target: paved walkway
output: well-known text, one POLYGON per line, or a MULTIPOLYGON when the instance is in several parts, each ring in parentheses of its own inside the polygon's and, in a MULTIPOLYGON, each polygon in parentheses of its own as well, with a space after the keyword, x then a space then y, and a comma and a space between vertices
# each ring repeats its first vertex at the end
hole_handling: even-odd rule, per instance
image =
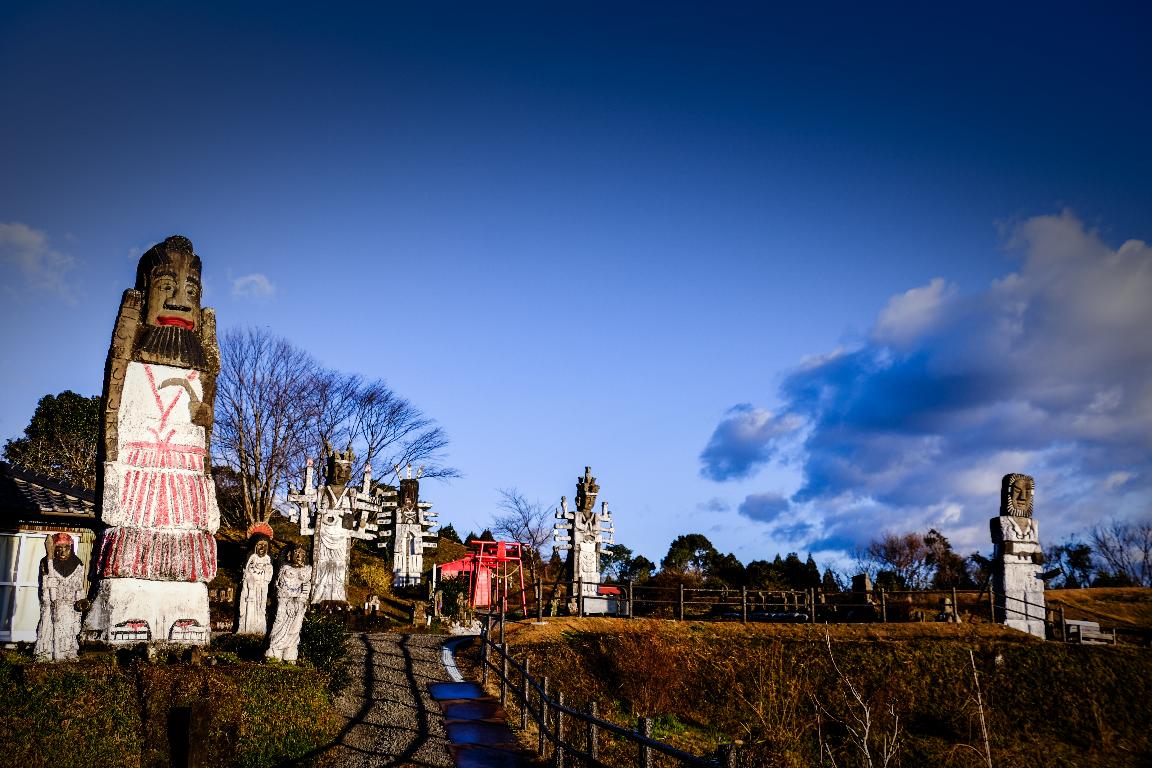
POLYGON ((442 637, 434 635, 379 633, 353 636, 350 645, 354 681, 337 700, 337 711, 346 721, 336 743, 323 751, 316 761, 317 765, 341 768, 454 768, 442 711, 429 694, 428 683, 447 682, 449 677, 441 661, 442 637))
POLYGON ((453 682, 441 659, 442 636, 381 633, 354 636, 350 644, 354 682, 339 697, 336 710, 346 721, 335 743, 314 756, 307 763, 336 768, 512 768, 526 764, 498 704, 472 683, 453 682))

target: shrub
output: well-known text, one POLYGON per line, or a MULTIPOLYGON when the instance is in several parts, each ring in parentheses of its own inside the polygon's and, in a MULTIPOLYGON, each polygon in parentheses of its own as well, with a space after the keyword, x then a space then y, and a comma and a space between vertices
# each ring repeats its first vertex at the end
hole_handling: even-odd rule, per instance
POLYGON ((349 633, 343 615, 308 612, 302 625, 299 648, 300 658, 328 674, 330 682, 330 690, 334 693, 339 693, 352 681, 348 667, 348 649, 349 633))

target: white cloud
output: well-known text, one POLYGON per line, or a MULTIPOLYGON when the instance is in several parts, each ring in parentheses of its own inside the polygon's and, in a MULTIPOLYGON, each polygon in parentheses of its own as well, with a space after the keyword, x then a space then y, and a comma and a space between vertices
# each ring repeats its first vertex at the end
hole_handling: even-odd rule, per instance
POLYGON ((719 423, 703 456, 705 475, 719 481, 751 477, 761 465, 795 456, 782 451, 783 440, 798 441, 784 426, 799 422, 805 426, 798 461, 804 480, 790 502, 805 511, 814 548, 847 549, 882 530, 907 531, 938 524, 956 544, 987 547, 986 520, 998 510, 1000 476, 1024 471, 1037 479, 1037 509, 1047 540, 1058 541, 1107 517, 1147 517, 1152 501, 1152 246, 1133 239, 1114 249, 1069 212, 1021 221, 1008 240, 1020 256, 1019 269, 994 281, 987 290, 959 297, 942 277, 892 297, 877 316, 872 335, 861 347, 806 359, 787 374, 778 393, 779 410, 772 414, 748 404, 737 406, 719 423))
POLYGON ((954 292, 939 276, 924 286, 914 288, 891 298, 887 306, 881 311, 874 329, 874 335, 879 342, 899 346, 903 346, 917 339, 933 327, 940 317, 947 301, 954 292))
POLYGON ((50 247, 47 234, 19 222, 0 222, 0 261, 6 270, 11 269, 18 273, 25 286, 33 290, 54 294, 70 303, 75 300, 67 279, 69 271, 76 265, 73 258, 50 247))
POLYGON ((232 282, 232 295, 236 298, 267 299, 272 297, 276 293, 276 288, 266 275, 259 273, 255 273, 235 278, 232 282))

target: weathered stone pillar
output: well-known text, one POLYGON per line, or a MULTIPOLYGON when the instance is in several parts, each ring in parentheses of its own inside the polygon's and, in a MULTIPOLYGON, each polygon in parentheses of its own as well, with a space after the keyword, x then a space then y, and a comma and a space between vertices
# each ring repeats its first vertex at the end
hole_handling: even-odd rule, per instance
POLYGON ((1044 583, 1040 577, 1043 554, 1039 541, 1037 522, 1033 518, 1034 479, 1030 476, 1015 473, 1004 476, 1002 483, 1000 515, 990 520, 990 531, 994 546, 992 587, 995 595, 996 619, 1007 626, 1029 633, 1040 638, 1045 638, 1045 606, 1044 583))

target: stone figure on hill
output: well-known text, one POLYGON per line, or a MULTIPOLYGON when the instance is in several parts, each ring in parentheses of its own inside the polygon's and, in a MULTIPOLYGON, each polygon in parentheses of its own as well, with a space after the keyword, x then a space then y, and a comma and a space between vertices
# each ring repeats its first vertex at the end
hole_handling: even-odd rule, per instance
POLYGON ((294 663, 297 658, 301 628, 309 603, 308 597, 311 585, 313 568, 307 564, 307 554, 304 548, 294 545, 289 552, 287 560, 282 566, 276 580, 276 613, 269 639, 269 647, 265 655, 269 658, 294 663))
POLYGON ((601 504, 600 511, 596 512, 595 503, 600 488, 590 471, 590 467, 586 467, 583 477, 577 479, 576 510, 569 510, 566 497, 561 497, 560 506, 555 515, 558 521, 554 529, 554 537, 558 550, 568 550, 565 566, 566 577, 571 583, 570 609, 575 611, 580 607, 576 597, 578 588, 586 598, 583 603, 585 613, 604 613, 607 609, 607 601, 598 597, 598 588, 601 580, 600 563, 604 545, 612 543, 614 531, 611 515, 606 502, 601 504))
POLYGON ((240 613, 237 634, 265 635, 267 631, 267 610, 268 590, 273 574, 273 564, 269 552, 269 541, 266 535, 257 535, 254 539, 253 551, 245 564, 240 605, 240 613))
POLYGON ((135 286, 125 292, 117 317, 106 367, 103 397, 103 437, 98 465, 103 492, 99 516, 107 527, 101 536, 96 564, 97 596, 85 627, 95 638, 117 644, 143 640, 206 644, 210 638, 207 584, 217 573, 215 534, 219 526, 219 514, 210 469, 209 453, 219 356, 213 310, 201 307, 201 261, 186 238, 174 236, 148 250, 139 260, 135 286))
POLYGON ((68 533, 56 533, 48 539, 50 555, 41 559, 39 567, 40 583, 40 618, 37 628, 35 655, 38 659, 56 661, 78 658, 78 640, 83 612, 89 604, 85 597, 84 569, 80 560, 73 551, 73 539, 68 533))
POLYGON ((396 465, 395 470, 399 486, 378 486, 373 492, 380 504, 380 511, 377 517, 381 540, 377 546, 390 548, 393 562, 393 586, 407 586, 421 584, 425 552, 436 548, 437 537, 435 532, 437 512, 431 511, 431 503, 420 500, 419 479, 423 471, 422 467, 413 476, 412 465, 407 464, 407 478, 403 477, 401 465, 396 465))
POLYGON ((1002 477, 1000 514, 990 520, 990 532, 994 546, 992 584, 996 597, 998 619, 1006 625, 1045 638, 1045 604, 1044 583, 1040 577, 1041 566, 1044 560, 1042 547, 1039 540, 1038 523, 1033 517, 1035 483, 1031 476, 1013 472, 1002 477))
POLYGON ((336 451, 326 444, 326 467, 324 484, 318 488, 313 485, 314 470, 312 460, 307 460, 304 488, 290 491, 288 501, 297 505, 300 511, 300 534, 313 536, 313 561, 315 573, 310 602, 347 602, 346 585, 352 539, 375 539, 377 527, 374 518, 378 506, 371 493, 371 466, 365 469, 362 489, 349 485, 354 457, 350 448, 344 452, 336 451))

